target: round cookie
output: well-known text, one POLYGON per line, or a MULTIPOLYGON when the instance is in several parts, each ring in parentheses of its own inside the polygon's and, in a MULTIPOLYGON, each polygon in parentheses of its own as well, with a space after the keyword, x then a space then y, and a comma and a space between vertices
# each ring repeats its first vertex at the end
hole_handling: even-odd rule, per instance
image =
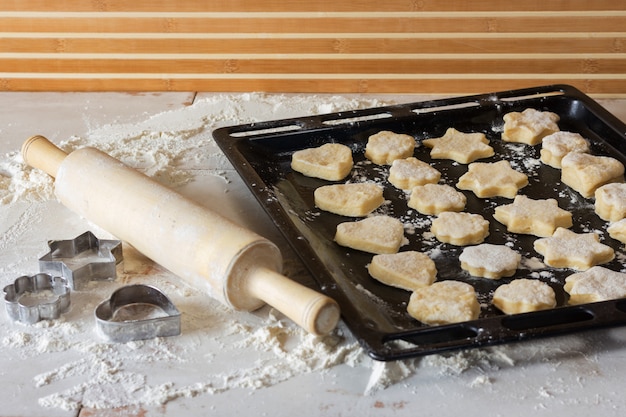
POLYGON ((482 243, 485 238, 489 235, 489 222, 482 217, 481 215, 463 212, 442 212, 437 218, 432 221, 431 231, 439 241, 452 244, 458 246, 472 245, 482 243))
POLYGON ((495 279, 514 275, 521 261, 521 255, 516 252, 512 249, 506 246, 483 243, 479 245, 465 248, 459 257, 462 269, 469 272, 473 276, 495 279))
POLYGON ((414 157, 402 159, 397 159, 393 161, 389 170, 389 174, 388 181, 397 188, 404 190, 409 190, 416 186, 432 183, 437 183, 441 177, 441 173, 430 165, 414 157))
POLYGON ((419 212, 426 215, 437 215, 445 211, 458 212, 462 211, 465 207, 466 203, 466 199, 465 195, 449 185, 443 184, 426 184, 422 186, 413 187, 407 206, 415 209, 419 212))
POLYGON ((544 137, 542 141, 542 147, 540 151, 540 160, 544 163, 560 170, 562 158, 570 152, 575 152, 588 153, 590 149, 589 147, 589 143, 584 137, 577 133, 563 131, 559 131, 544 137))
POLYGON ((478 319, 480 312, 480 307, 475 290, 471 285, 457 281, 446 280, 435 283, 429 286, 417 289, 411 294, 407 308, 407 312, 414 318, 423 323, 429 325, 437 325, 461 322, 478 319))
POLYGON ((372 135, 368 138, 365 150, 365 157, 378 165, 388 165, 392 164, 394 160, 407 158, 413 155, 414 149, 416 145, 415 139, 409 135, 396 133, 389 131, 382 131, 376 134, 372 135))
POLYGON ((595 201, 594 206, 596 214, 605 221, 615 222, 625 218, 626 216, 626 183, 608 183, 595 190, 595 201))
POLYGON ((492 301, 495 306, 506 314, 516 314, 552 308, 556 307, 556 299, 554 290, 547 284, 541 281, 533 279, 516 279, 507 284, 501 285, 495 290, 492 301))
POLYGON ((522 143, 530 145, 536 145, 540 143, 544 137, 560 130, 557 123, 560 119, 558 115, 552 112, 543 112, 532 108, 528 108, 521 112, 511 112, 504 115, 504 126, 502 136, 502 140, 506 142, 511 142, 522 143))

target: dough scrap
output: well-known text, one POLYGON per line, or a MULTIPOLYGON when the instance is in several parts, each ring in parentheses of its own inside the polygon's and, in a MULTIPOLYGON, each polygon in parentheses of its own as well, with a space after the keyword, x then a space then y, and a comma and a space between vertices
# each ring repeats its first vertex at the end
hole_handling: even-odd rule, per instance
POLYGON ((352 151, 348 146, 337 143, 327 143, 318 147, 299 150, 292 154, 291 168, 295 171, 299 172, 306 176, 318 178, 330 181, 336 181, 344 179, 352 170, 353 164, 352 151))
POLYGON ((513 233, 528 234, 540 237, 551 237, 558 227, 567 228, 573 226, 572 215, 569 211, 559 208, 557 200, 553 199, 541 199, 537 200, 531 199, 524 195, 517 195, 511 204, 499 206, 495 208, 494 217, 497 221, 507 226, 507 231, 513 233))
POLYGON ((497 308, 507 314, 515 314, 542 310, 556 307, 556 299, 554 289, 544 282, 533 279, 515 279, 509 283, 499 286, 494 292, 492 302, 497 308))
POLYGON ((495 279, 514 275, 521 261, 521 255, 507 246, 483 243, 479 245, 465 248, 459 257, 462 269, 469 272, 473 276, 495 279))
POLYGON ((619 241, 626 244, 626 219, 623 219, 611 224, 607 229, 610 237, 619 241))
POLYGON ((394 160, 407 158, 413 155, 414 149, 416 145, 416 141, 412 136, 404 134, 400 134, 389 131, 381 131, 369 137, 365 149, 365 157, 378 165, 388 165, 392 164, 394 160))
POLYGON ((407 251, 391 254, 379 254, 374 256, 371 262, 368 266, 368 271, 371 276, 380 282, 387 285, 411 291, 430 285, 435 281, 437 273, 436 265, 426 254, 415 251, 407 251))
POLYGON ((494 163, 476 162, 469 164, 467 173, 463 174, 459 179, 457 183, 457 187, 462 190, 468 190, 473 191, 476 196, 480 198, 488 198, 498 196, 508 198, 514 198, 520 189, 528 184, 528 179, 527 175, 513 169, 508 161, 502 160, 494 163))
POLYGON ((489 145, 489 141, 483 133, 467 133, 461 132, 453 128, 448 128, 444 136, 437 138, 426 139, 421 142, 431 149, 430 156, 434 159, 450 159, 463 164, 467 164, 478 159, 490 157, 495 154, 493 148, 489 145))
POLYGON ((530 145, 536 145, 541 142, 544 137, 560 130, 557 124, 560 118, 556 113, 539 111, 530 107, 521 112, 511 112, 504 115, 504 127, 502 135, 502 140, 506 142, 511 142, 522 143, 530 145))
POLYGON ((397 159, 393 161, 389 170, 389 175, 388 179, 391 184, 400 189, 405 190, 409 190, 416 186, 423 185, 429 183, 437 183, 441 177, 441 173, 430 165, 414 157, 410 157, 405 159, 397 159))
POLYGON ((605 184, 615 182, 624 182, 624 165, 615 158, 604 156, 597 156, 584 153, 571 152, 564 156, 561 162, 562 167, 561 176, 561 181, 579 193, 586 198, 594 196, 595 190, 605 184))
POLYGON ((588 153, 590 150, 588 141, 582 136, 580 134, 566 131, 559 131, 544 137, 542 141, 542 147, 540 151, 540 160, 544 163, 560 170, 562 158, 569 153, 572 152, 588 153))
POLYGON ((480 308, 474 288, 469 284, 457 281, 448 280, 444 281, 436 282, 429 286, 417 289, 411 294, 407 308, 407 312, 414 318, 423 323, 429 325, 438 325, 468 321, 478 319, 480 312, 480 308))
POLYGON ((560 268, 570 268, 578 270, 586 270, 596 265, 607 263, 614 259, 615 255, 613 248, 607 245, 601 243, 597 234, 592 232, 579 234, 564 228, 558 228, 555 232, 552 237, 537 239, 534 243, 534 249, 539 253, 544 256, 544 263, 550 266, 560 268))
POLYGON ((626 297, 626 274, 614 271, 604 267, 599 266, 595 266, 585 271, 572 274, 565 279, 564 289, 570 296, 568 304, 583 304, 621 298, 626 297))
POLYGON ((465 195, 449 185, 443 184, 428 184, 421 186, 413 187, 407 206, 413 208, 422 214, 429 215, 437 215, 445 211, 458 212, 462 211, 465 207, 466 203, 466 199, 465 195))
POLYGON ((626 218, 626 183, 608 183, 595 190, 595 201, 594 206, 596 214, 605 221, 615 222, 620 220, 626 218))
POLYGON ((379 215, 366 218, 358 221, 339 223, 336 228, 335 240, 339 245, 370 253, 379 254, 386 254, 397 253, 404 241, 404 226, 400 221, 392 217, 383 215, 379 215))
POLYGON ((482 243, 489 234, 489 222, 480 215, 471 213, 461 212, 441 212, 437 218, 432 221, 431 227, 431 231, 439 241, 459 246, 478 244, 482 243))
POLYGON ((338 184, 328 185, 317 188, 314 192, 314 199, 316 207, 329 212, 350 217, 360 217, 365 216, 380 206, 384 202, 382 186, 372 183, 352 183, 350 184, 338 184))

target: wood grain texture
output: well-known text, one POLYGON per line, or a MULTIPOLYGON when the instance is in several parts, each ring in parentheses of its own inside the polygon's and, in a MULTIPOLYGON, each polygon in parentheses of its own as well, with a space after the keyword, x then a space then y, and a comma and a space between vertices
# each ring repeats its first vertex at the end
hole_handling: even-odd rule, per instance
POLYGON ((415 0, 310 2, 269 0, 262 2, 247 0, 212 2, 197 0, 172 1, 70 0, 61 2, 4 0, 0 7, 0 91, 216 91, 420 93, 464 94, 555 83, 569 83, 592 95, 626 96, 626 2, 609 1, 557 0, 506 2, 494 0, 458 1, 415 0))

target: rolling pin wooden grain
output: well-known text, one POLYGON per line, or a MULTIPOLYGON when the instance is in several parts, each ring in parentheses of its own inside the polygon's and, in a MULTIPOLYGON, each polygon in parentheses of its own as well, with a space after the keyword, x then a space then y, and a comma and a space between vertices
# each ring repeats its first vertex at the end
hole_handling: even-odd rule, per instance
POLYGON ((183 197, 97 149, 86 147, 67 154, 42 136, 37 135, 26 140, 22 147, 22 155, 27 164, 44 171, 55 178, 55 195, 65 206, 133 246, 145 255, 196 287, 205 290, 213 297, 234 309, 252 311, 268 303, 311 333, 320 335, 328 333, 334 329, 339 319, 339 307, 335 301, 280 274, 282 267, 282 257, 278 248, 268 240, 183 197))

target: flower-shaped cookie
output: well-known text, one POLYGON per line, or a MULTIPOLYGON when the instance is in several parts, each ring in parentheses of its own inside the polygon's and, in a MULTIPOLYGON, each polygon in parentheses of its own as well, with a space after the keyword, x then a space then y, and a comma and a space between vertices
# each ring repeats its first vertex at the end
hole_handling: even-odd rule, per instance
POLYGON ((489 222, 480 215, 466 212, 441 212, 437 218, 432 221, 431 231, 437 239, 441 242, 452 244, 458 246, 462 246, 482 243, 489 234, 489 222))
POLYGON ((486 198, 499 196, 513 199, 520 189, 528 184, 528 177, 524 174, 513 169, 508 161, 502 160, 494 163, 475 162, 468 165, 468 172, 461 176, 457 183, 457 187, 462 190, 471 190, 478 198, 486 198))
POLYGON ((464 133, 449 127, 443 137, 426 139, 422 143, 427 147, 431 148, 430 156, 434 159, 450 159, 463 164, 467 164, 481 158, 486 158, 494 155, 494 149, 489 145, 489 141, 483 133, 464 133))
POLYGON ((560 118, 557 114, 550 112, 543 112, 532 108, 528 108, 521 112, 511 112, 504 115, 504 127, 502 135, 502 140, 508 142, 513 142, 522 143, 530 145, 536 145, 541 142, 544 137, 560 130, 557 124, 560 118))
POLYGON ((547 237, 552 236, 555 230, 559 227, 567 228, 573 225, 571 213, 558 207, 558 203, 555 199, 535 200, 529 198, 523 195, 517 195, 511 204, 496 207, 494 217, 498 221, 506 226, 508 231, 514 233, 529 234, 541 237, 547 237))
POLYGON ((615 256, 614 251, 611 247, 600 243, 598 235, 592 232, 588 233, 577 234, 565 228, 558 228, 553 235, 554 236, 538 239, 534 243, 534 247, 536 251, 544 256, 544 262, 550 266, 560 268, 570 268, 578 270, 586 270, 596 265, 607 263, 614 259, 615 256))

